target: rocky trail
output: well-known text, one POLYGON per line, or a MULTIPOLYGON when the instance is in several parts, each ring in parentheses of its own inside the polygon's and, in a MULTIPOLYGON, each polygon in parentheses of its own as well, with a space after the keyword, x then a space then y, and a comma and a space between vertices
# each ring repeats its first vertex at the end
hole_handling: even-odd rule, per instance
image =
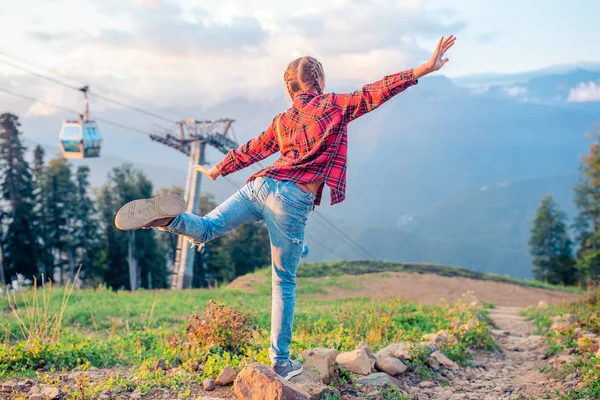
POLYGON ((455 373, 441 371, 448 381, 448 386, 444 388, 435 388, 419 391, 416 397, 420 400, 425 399, 449 399, 453 400, 466 399, 472 400, 481 399, 487 400, 498 399, 538 399, 551 398, 547 395, 564 390, 562 382, 550 379, 539 371, 539 366, 544 365, 545 343, 542 337, 533 334, 534 330, 534 325, 520 315, 520 307, 513 307, 502 306, 492 310, 490 316, 494 324, 498 329, 492 331, 494 339, 501 351, 476 351, 471 366, 460 370, 455 373))

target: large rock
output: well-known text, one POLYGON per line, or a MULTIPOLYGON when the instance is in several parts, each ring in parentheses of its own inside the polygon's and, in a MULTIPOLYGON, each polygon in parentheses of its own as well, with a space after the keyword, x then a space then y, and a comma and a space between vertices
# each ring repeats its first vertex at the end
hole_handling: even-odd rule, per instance
POLYGON ((59 399, 63 397, 64 393, 59 390, 58 388, 51 386, 46 386, 41 389, 41 394, 47 399, 59 399))
POLYGON ((429 356, 434 359, 446 368, 449 369, 454 370, 459 369, 459 365, 455 362, 449 359, 445 354, 440 351, 435 351, 429 356))
POLYGON ((358 378, 355 382, 357 386, 370 386, 374 388, 381 388, 385 386, 400 386, 401 382, 397 379, 391 376, 384 372, 378 372, 369 375, 358 378))
POLYGON ((236 376, 236 373, 232 366, 228 364, 222 371, 217 378, 215 382, 218 385, 223 386, 227 385, 231 383, 235 380, 236 376))
POLYGON ((238 399, 251 400, 308 400, 312 398, 306 390, 286 381, 279 376, 270 368, 264 365, 254 363, 249 365, 240 372, 234 382, 234 393, 238 399))
POLYGON ((376 354, 376 358, 382 358, 393 357, 398 358, 403 361, 411 358, 409 352, 407 343, 393 343, 379 350, 376 354))
POLYGON ((449 333, 445 330, 441 330, 437 332, 439 333, 433 334, 427 334, 422 337, 427 341, 433 342, 438 344, 441 343, 445 343, 449 341, 450 337, 449 333))
POLYGON ((403 363, 398 358, 390 357, 380 358, 375 362, 375 369, 378 371, 384 372, 392 376, 396 376, 402 374, 407 370, 407 366, 403 363))
POLYGON ((355 349, 358 350, 362 350, 366 352, 369 357, 371 354, 371 349, 368 343, 364 342, 360 342, 356 347, 355 349))
POLYGON ((314 379, 313 376, 306 371, 304 371, 299 375, 290 379, 290 382, 296 386, 301 388, 310 394, 311 398, 316 400, 321 399, 325 396, 329 396, 326 398, 339 398, 341 393, 336 389, 332 389, 327 386, 320 381, 314 379))
POLYGON ((364 350, 354 350, 354 351, 342 353, 337 356, 336 360, 339 365, 344 368, 351 372, 359 374, 366 375, 371 372, 371 362, 369 357, 364 350))
POLYGON ((334 372, 336 359, 339 353, 337 349, 316 348, 315 349, 307 350, 301 353, 300 357, 304 359, 303 368, 308 373, 316 380, 326 384, 330 383, 331 376, 334 372))

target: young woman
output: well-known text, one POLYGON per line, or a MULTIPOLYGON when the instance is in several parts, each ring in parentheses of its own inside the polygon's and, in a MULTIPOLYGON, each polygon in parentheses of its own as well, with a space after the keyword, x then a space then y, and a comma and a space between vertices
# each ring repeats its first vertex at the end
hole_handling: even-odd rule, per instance
POLYGON ((239 148, 229 152, 220 163, 210 169, 196 164, 197 169, 212 180, 236 172, 279 151, 281 155, 274 163, 251 176, 245 186, 210 213, 203 217, 187 213, 184 200, 180 196, 170 195, 130 202, 120 209, 114 222, 119 229, 128 230, 154 227, 187 237, 193 244, 201 245, 249 221, 264 220, 269 231, 272 256, 272 309, 270 354, 273 369, 286 380, 303 372, 301 363, 289 358, 295 302, 296 272, 303 250, 304 231, 309 211, 320 204, 324 184, 330 187, 332 205, 344 201, 346 182, 347 125, 355 119, 375 109, 398 93, 417 83, 418 79, 441 68, 449 60, 443 55, 455 42, 455 36, 440 39, 431 58, 421 66, 391 75, 350 94, 324 93, 325 76, 321 63, 311 57, 302 57, 290 63, 284 75, 285 84, 294 105, 277 116, 265 131, 239 148))

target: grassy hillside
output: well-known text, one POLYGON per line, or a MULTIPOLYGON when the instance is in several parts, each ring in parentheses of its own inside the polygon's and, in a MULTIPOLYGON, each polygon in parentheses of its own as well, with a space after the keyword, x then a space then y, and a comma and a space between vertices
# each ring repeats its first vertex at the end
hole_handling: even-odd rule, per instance
POLYGON ((434 274, 449 277, 457 277, 481 280, 486 280, 547 289, 554 290, 560 290, 572 292, 583 292, 580 288, 553 285, 539 281, 519 279, 507 276, 479 272, 462 268, 435 264, 421 263, 403 263, 384 261, 337 261, 339 262, 304 264, 300 265, 297 272, 298 278, 335 276, 344 275, 357 275, 370 273, 387 272, 406 272, 422 274, 434 274))
MULTIPOLYGON (((0 345, 0 382, 11 377, 21 378, 29 377, 58 386, 68 394, 67 399, 97 398, 102 391, 108 390, 117 395, 126 394, 138 388, 147 399, 163 398, 169 392, 169 398, 196 398, 207 394, 200 389, 202 380, 208 377, 215 378, 228 363, 238 371, 251 362, 269 363, 268 353, 271 300, 270 295, 255 295, 224 288, 212 290, 114 292, 107 289, 66 290, 46 288, 44 293, 29 291, 16 295, 11 304, 6 298, 0 299, 0 306, 5 312, 0 315, 0 326, 4 341, 0 345), (95 368, 107 368, 115 372, 103 380, 83 379, 75 383, 68 378, 70 371, 87 371, 95 368), (211 299, 219 299, 223 304, 213 303, 211 299)), ((295 356, 305 349, 327 346, 342 351, 353 350, 360 341, 367 341, 375 351, 392 342, 420 343, 423 335, 445 329, 454 338, 451 343, 440 345, 449 357, 461 363, 470 357, 469 347, 492 347, 487 319, 483 316, 481 307, 470 300, 452 305, 425 305, 396 300, 367 300, 363 299, 321 300, 299 298, 297 302, 292 351, 295 356), (460 328, 468 324, 469 330, 460 328)), ((415 345, 410 367, 419 378, 436 376, 436 372, 425 364, 425 354, 415 345)), ((344 372, 333 385, 349 389, 350 376, 344 372)), ((231 398, 230 393, 222 392, 220 397, 231 398)))

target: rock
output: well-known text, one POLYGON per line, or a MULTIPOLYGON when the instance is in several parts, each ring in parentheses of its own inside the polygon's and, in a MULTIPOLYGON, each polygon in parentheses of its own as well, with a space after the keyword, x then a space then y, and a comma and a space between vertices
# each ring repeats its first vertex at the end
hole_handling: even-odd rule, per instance
POLYGON ((310 374, 305 371, 299 375, 293 378, 289 381, 294 385, 303 389, 310 394, 311 398, 316 399, 320 399, 324 397, 329 398, 339 398, 341 393, 336 389, 332 389, 325 385, 321 382, 314 379, 310 374))
POLYGON ((130 399, 133 400, 141 400, 142 398, 142 394, 140 389, 135 389, 130 395, 130 399))
POLYGON ((203 382, 203 386, 204 390, 209 391, 211 391, 215 389, 215 382, 214 380, 210 378, 206 378, 203 382))
POLYGON ((59 399, 63 397, 64 393, 61 392, 58 388, 51 386, 46 386, 42 388, 40 393, 47 399, 59 399))
POLYGON ((384 372, 392 376, 396 376, 402 374, 407 370, 407 366, 398 359, 392 357, 383 358, 377 359, 375 365, 375 369, 378 371, 384 372))
POLYGON ((450 338, 450 336, 447 331, 443 330, 441 330, 436 334, 427 334, 422 337, 429 342, 433 342, 437 344, 442 343, 448 342, 450 338))
POLYGON ((432 382, 430 381, 423 381, 419 383, 419 388, 425 389, 430 388, 436 387, 434 386, 436 385, 432 382))
POLYGON ((471 380, 475 378, 475 375, 472 368, 468 368, 465 373, 465 377, 467 380, 471 380))
POLYGON ((436 342, 430 341, 426 342, 423 342, 419 343, 419 347, 420 347, 425 350, 428 354, 430 354, 439 350, 439 347, 436 342))
POLYGON ((340 366, 346 369, 351 372, 359 374, 366 375, 371 372, 371 363, 370 359, 367 354, 364 350, 354 350, 354 351, 342 353, 337 356, 336 361, 340 366))
POLYGON ((374 390, 366 394, 366 398, 370 400, 381 400, 383 399, 383 395, 377 390, 374 390))
POLYGON ((428 357, 425 361, 426 364, 436 371, 439 371, 440 369, 440 363, 435 359, 431 357, 428 357))
POLYGON ((29 396, 29 400, 45 400, 45 397, 40 393, 34 393, 29 396))
POLYGON ((571 381, 577 378, 578 375, 577 372, 573 372, 575 373, 572 373, 565 377, 565 382, 570 381, 571 381))
POLYGON ((100 393, 102 394, 99 394, 98 399, 101 400, 110 400, 111 398, 110 396, 104 393, 100 393))
POLYGON ((400 386, 401 382, 397 379, 383 372, 379 372, 377 373, 369 374, 369 375, 358 378, 355 382, 357 386, 366 386, 368 385, 375 388, 381 388, 387 386, 400 386))
POLYGON ((514 392, 514 388, 509 386, 504 388, 504 392, 509 393, 510 393, 514 392))
POLYGON ((242 370, 235 380, 234 385, 234 393, 238 399, 251 400, 307 400, 311 398, 310 394, 305 390, 290 383, 284 380, 280 377, 269 367, 255 363, 252 363, 242 370))
POLYGON ((303 364, 304 370, 309 373, 317 380, 323 383, 328 384, 335 369, 334 364, 339 353, 337 349, 315 348, 316 349, 307 350, 299 354, 305 360, 303 364))
POLYGON ((225 386, 231 383, 235 380, 237 374, 236 373, 232 366, 228 364, 222 371, 215 381, 216 384, 221 386, 225 386))
POLYGON ((371 364, 371 371, 374 372, 375 370, 375 366, 377 359, 378 358, 374 355, 372 353, 369 357, 371 364))
POLYGON ((446 368, 452 370, 460 369, 457 363, 449 359, 445 354, 440 351, 436 351, 431 354, 431 357, 434 359, 446 368))
POLYGON ((16 390, 17 390, 18 386, 14 381, 10 380, 3 383, 1 389, 4 392, 10 393, 16 390))
POLYGON ((384 348, 383 348, 376 353, 376 357, 379 358, 393 357, 398 358, 402 361, 412 358, 409 353, 408 346, 406 343, 393 343, 384 348))
POLYGON ((583 334, 578 340, 578 344, 582 351, 589 353, 595 353, 599 351, 600 347, 600 342, 597 335, 593 334, 583 334))
POLYGON ((371 354, 371 349, 368 343, 364 342, 360 342, 356 347, 355 350, 362 350, 366 352, 369 357, 372 353, 371 354))
POLYGON ((167 370, 167 364, 165 359, 161 359, 155 364, 154 369, 157 370, 167 370))
POLYGON ((29 394, 40 393, 41 391, 39 387, 37 386, 32 386, 29 390, 28 392, 29 394))

